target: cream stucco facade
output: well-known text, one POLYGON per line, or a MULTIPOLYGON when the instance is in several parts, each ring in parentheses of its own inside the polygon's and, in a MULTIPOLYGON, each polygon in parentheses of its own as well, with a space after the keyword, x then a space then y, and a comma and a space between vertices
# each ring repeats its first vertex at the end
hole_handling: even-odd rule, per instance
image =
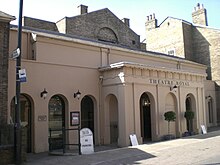
MULTIPOLYGON (((63 100, 64 122, 65 128, 73 128, 70 124, 70 112, 80 112, 82 121, 83 107, 89 108, 92 116, 91 124, 93 131, 95 144, 98 145, 116 143, 121 147, 130 145, 129 134, 136 134, 139 143, 143 143, 146 139, 152 141, 157 141, 167 134, 167 123, 164 119, 164 113, 168 111, 172 111, 176 112, 177 120, 171 124, 171 133, 180 138, 184 132, 187 131, 187 125, 184 116, 186 109, 186 99, 190 97, 191 103, 191 108, 195 113, 195 118, 193 122, 193 131, 201 134, 200 125, 204 124, 206 127, 205 97, 204 92, 204 83, 206 76, 206 66, 178 58, 174 58, 161 54, 124 48, 109 44, 74 38, 62 35, 24 29, 23 31, 22 68, 26 68, 27 78, 27 82, 21 84, 21 93, 31 103, 27 108, 24 104, 25 113, 30 117, 25 117, 29 122, 30 152, 43 152, 49 150, 48 140, 50 119, 49 105, 52 98, 56 96, 63 100), (44 100, 40 95, 44 88, 48 91, 47 97, 44 100), (82 96, 78 99, 73 97, 73 94, 79 90, 82 96), (146 95, 149 98, 147 106, 142 104, 146 95), (92 107, 86 106, 85 98, 90 100, 92 107), (148 118, 146 118, 144 110, 149 110, 148 118), (149 127, 151 133, 146 133, 149 127), (177 89, 172 89, 176 85, 177 89)), ((13 98, 15 95, 15 60, 9 59, 9 83, 8 106, 10 110, 9 115, 12 110, 13 98)), ((11 28, 10 35, 10 43, 9 52, 12 52, 16 47, 16 28, 11 28)), ((68 144, 78 141, 78 134, 70 132, 66 134, 68 144)), ((10 114, 8 120, 10 120, 10 114)))

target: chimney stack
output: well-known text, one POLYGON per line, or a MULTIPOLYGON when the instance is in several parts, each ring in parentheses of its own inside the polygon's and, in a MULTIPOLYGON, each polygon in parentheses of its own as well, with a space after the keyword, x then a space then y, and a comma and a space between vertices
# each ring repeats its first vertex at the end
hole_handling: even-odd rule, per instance
POLYGON ((123 20, 122 20, 126 26, 130 27, 130 20, 127 18, 123 18, 123 20))
POLYGON ((147 16, 147 20, 145 24, 146 29, 148 30, 153 29, 157 27, 157 18, 156 20, 155 15, 153 12, 153 15, 151 15, 147 16))
POLYGON ((79 13, 80 15, 88 13, 88 6, 82 5, 82 3, 79 7, 78 5, 79 11, 79 13))
POLYGON ((206 9, 204 8, 203 4, 201 5, 198 3, 196 7, 194 7, 194 10, 192 14, 192 22, 195 24, 203 25, 208 26, 207 17, 206 9))

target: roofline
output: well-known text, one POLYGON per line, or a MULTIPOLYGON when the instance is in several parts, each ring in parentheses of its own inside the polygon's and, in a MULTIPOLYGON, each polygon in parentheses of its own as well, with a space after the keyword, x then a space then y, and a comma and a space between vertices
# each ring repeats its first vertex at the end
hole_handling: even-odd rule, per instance
POLYGON ((205 77, 208 75, 205 73, 201 73, 185 70, 185 71, 183 70, 171 68, 158 67, 157 65, 157 67, 145 64, 136 63, 124 61, 120 62, 119 62, 111 64, 108 66, 101 67, 100 66, 99 71, 103 72, 108 70, 121 68, 124 67, 128 67, 144 69, 157 70, 162 71, 166 71, 174 73, 180 73, 194 75, 205 77))
POLYGON ((54 22, 45 20, 37 18, 26 16, 21 17, 24 19, 27 18, 33 19, 38 21, 42 21, 50 23, 57 24, 54 22))
MULTIPOLYGON (((101 41, 94 40, 89 38, 84 38, 77 36, 73 35, 69 35, 57 32, 50 31, 27 27, 23 27, 22 29, 24 33, 25 32, 34 33, 39 36, 51 38, 72 42, 99 47, 109 49, 114 49, 120 51, 128 52, 130 53, 134 53, 142 55, 147 55, 151 57, 156 57, 168 60, 176 61, 180 62, 184 62, 190 64, 196 65, 202 67, 206 67, 205 65, 201 64, 191 61, 185 59, 180 57, 172 56, 165 54, 157 52, 141 50, 142 49, 134 49, 121 45, 116 45, 108 42, 104 43, 101 41)), ((17 25, 11 25, 11 29, 13 30, 17 30, 17 25)))
POLYGON ((216 28, 208 26, 196 24, 193 24, 194 27, 206 28, 216 30, 220 30, 220 28, 216 28))
POLYGON ((180 21, 189 25, 191 25, 193 24, 189 22, 182 19, 177 18, 169 16, 165 18, 158 27, 159 27, 169 18, 175 19, 180 21))
POLYGON ((0 11, 0 20, 7 22, 8 22, 12 21, 16 19, 16 17, 8 14, 4 12, 0 11))

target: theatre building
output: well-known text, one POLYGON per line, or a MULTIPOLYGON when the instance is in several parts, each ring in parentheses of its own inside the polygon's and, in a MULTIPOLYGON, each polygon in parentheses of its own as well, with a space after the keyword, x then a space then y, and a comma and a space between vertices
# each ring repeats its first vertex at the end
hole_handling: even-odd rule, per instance
MULTIPOLYGON (((90 128, 93 133, 95 145, 115 144, 122 147, 130 145, 129 135, 135 134, 139 143, 162 140, 163 136, 168 134, 168 124, 164 117, 165 112, 173 110, 176 114, 176 121, 170 123, 170 133, 180 138, 189 129, 184 114, 186 110, 194 111, 193 128, 194 133, 201 133, 201 125, 206 125, 206 115, 205 92, 204 84, 206 80, 206 66, 177 57, 170 56, 165 54, 141 50, 140 37, 129 28, 129 19, 119 20, 108 8, 88 13, 87 6, 80 5, 80 15, 73 17, 66 17, 55 23, 27 17, 23 18, 22 45, 22 69, 26 69, 27 81, 21 84, 21 122, 27 129, 27 152, 43 152, 49 150, 49 129, 73 128, 72 123, 72 112, 79 113, 80 128, 90 128), (43 91, 47 92, 43 97, 43 91)), ((15 60, 9 57, 8 76, 8 111, 7 119, 8 123, 13 123, 15 87, 15 60)), ((9 56, 17 46, 17 26, 12 25, 9 31, 9 56)), ((65 135, 67 143, 74 143, 79 140, 77 133, 67 131, 65 135)), ((62 137, 62 132, 58 131, 50 136, 58 139, 62 137)))

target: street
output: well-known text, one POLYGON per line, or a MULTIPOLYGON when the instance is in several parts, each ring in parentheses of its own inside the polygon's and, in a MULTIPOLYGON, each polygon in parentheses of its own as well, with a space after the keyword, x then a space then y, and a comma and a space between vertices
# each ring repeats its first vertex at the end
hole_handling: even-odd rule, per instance
POLYGON ((50 165, 63 164, 70 165, 131 165, 135 164, 152 165, 163 165, 167 164, 172 165, 203 165, 220 164, 220 131, 214 131, 216 132, 211 132, 205 135, 198 135, 191 137, 182 138, 174 140, 160 142, 140 145, 133 147, 120 148, 116 149, 98 152, 89 155, 61 156, 50 156, 47 154, 35 154, 24 164, 29 165, 39 164, 50 165))

